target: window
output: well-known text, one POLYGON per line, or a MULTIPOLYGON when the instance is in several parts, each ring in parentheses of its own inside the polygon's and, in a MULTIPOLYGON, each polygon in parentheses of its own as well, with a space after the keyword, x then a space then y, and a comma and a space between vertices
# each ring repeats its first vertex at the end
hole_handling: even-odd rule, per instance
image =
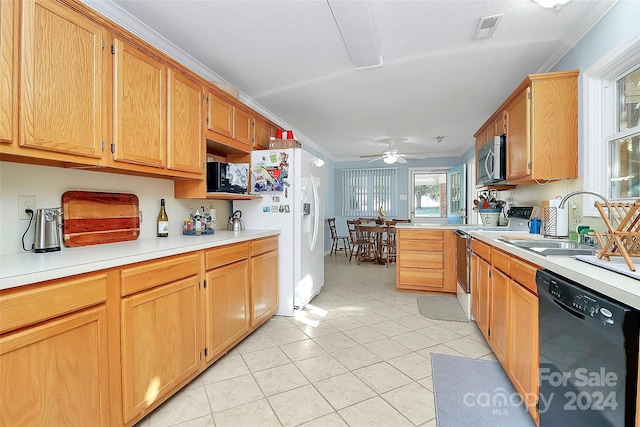
MULTIPOLYGON (((640 197, 639 179, 640 171, 640 141, 640 126, 638 122, 638 96, 638 74, 640 70, 640 31, 610 52, 585 71, 582 76, 583 104, 582 130, 581 163, 584 189, 597 192, 611 199, 623 200, 640 197), (635 81, 636 88, 632 87, 635 81)), ((598 199, 589 195, 583 195, 583 213, 587 216, 600 216, 593 203, 598 199)))
POLYGON ((612 199, 640 198, 640 67, 617 80, 616 85, 616 113, 617 117, 616 124, 616 133, 607 137, 610 147, 610 175, 609 194, 612 199))
POLYGON ((346 217, 372 217, 378 215, 378 209, 381 208, 389 216, 395 216, 397 209, 396 205, 397 195, 397 168, 373 168, 371 169, 355 169, 342 171, 342 215, 346 217))
POLYGON ((447 175, 447 171, 429 170, 412 170, 411 175, 411 179, 413 190, 412 194, 413 200, 413 217, 416 219, 439 218, 443 218, 447 216, 446 201, 447 175))

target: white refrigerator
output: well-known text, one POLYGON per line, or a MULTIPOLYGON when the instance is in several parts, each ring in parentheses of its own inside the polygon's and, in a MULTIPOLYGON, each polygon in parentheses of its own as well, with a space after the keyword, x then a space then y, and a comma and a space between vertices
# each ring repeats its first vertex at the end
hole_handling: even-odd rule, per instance
POLYGON ((262 196, 261 198, 233 202, 233 210, 241 210, 245 229, 279 229, 279 302, 278 315, 293 316, 295 310, 303 308, 320 290, 324 283, 323 181, 324 177, 323 161, 300 148, 287 149, 259 150, 251 152, 250 174, 251 178, 251 192, 262 196))

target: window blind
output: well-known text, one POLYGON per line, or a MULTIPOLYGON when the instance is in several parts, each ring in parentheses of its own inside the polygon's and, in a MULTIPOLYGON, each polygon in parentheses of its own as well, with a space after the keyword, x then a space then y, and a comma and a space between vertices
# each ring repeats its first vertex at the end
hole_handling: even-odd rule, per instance
POLYGON ((369 169, 348 169, 342 170, 342 215, 346 217, 360 217, 378 216, 378 209, 381 208, 387 215, 392 216, 396 215, 397 185, 397 168, 373 168, 369 169))

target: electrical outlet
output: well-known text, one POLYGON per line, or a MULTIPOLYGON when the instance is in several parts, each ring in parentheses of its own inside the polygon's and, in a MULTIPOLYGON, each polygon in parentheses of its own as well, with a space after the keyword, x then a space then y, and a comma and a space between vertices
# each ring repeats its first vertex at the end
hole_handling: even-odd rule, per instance
POLYGON ((18 220, 27 220, 31 219, 31 215, 25 212, 26 209, 30 209, 33 210, 33 214, 35 217, 36 205, 36 196, 28 196, 18 196, 18 220))

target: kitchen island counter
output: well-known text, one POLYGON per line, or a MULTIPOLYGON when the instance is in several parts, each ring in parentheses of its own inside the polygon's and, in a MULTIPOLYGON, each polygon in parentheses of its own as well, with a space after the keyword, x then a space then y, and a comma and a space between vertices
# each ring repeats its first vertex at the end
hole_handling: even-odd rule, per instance
POLYGON ((30 252, 2 255, 0 259, 0 290, 105 269, 116 267, 148 260, 216 247, 280 234, 279 230, 249 230, 234 232, 220 230, 213 235, 201 236, 189 236, 179 235, 166 238, 150 238, 124 242, 69 248, 64 246, 61 251, 40 254, 30 252))

